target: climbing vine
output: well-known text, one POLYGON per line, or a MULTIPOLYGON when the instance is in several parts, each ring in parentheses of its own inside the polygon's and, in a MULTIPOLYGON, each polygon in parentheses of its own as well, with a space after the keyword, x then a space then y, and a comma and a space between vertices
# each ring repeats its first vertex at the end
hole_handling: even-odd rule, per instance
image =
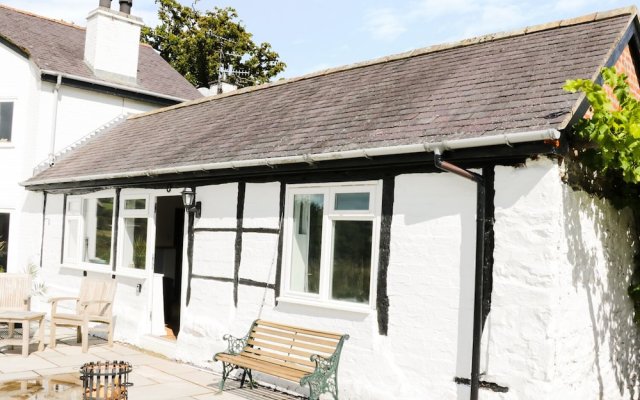
POLYGON ((626 74, 617 74, 614 68, 603 68, 602 73, 605 84, 612 89, 612 97, 604 87, 590 80, 578 79, 569 81, 565 84, 564 89, 571 92, 579 91, 584 93, 592 108, 592 114, 590 118, 581 119, 574 128, 577 135, 598 146, 585 153, 586 161, 597 171, 606 172, 610 170, 615 173, 619 173, 625 182, 633 184, 640 183, 640 102, 631 94, 626 74))
MULTIPOLYGON (((574 155, 583 166, 589 181, 591 191, 611 200, 618 207, 628 206, 633 210, 636 222, 636 227, 640 227, 640 168, 640 102, 632 94, 625 74, 618 74, 614 68, 602 68, 603 86, 590 80, 579 79, 567 81, 563 88, 567 91, 584 93, 591 107, 587 117, 580 120, 573 128, 578 143, 574 143, 574 155)), ((636 322, 640 323, 640 262, 637 258, 628 293, 634 305, 636 322)))

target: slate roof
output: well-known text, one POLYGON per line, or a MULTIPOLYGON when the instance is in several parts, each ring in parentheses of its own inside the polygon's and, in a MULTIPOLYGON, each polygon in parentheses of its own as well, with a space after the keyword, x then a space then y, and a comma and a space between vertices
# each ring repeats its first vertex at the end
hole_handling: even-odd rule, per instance
MULTIPOLYGON (((42 70, 50 70, 80 77, 103 81, 108 87, 110 82, 96 77, 84 61, 85 29, 65 22, 53 20, 23 11, 0 5, 0 40, 7 42, 17 47, 30 56, 37 66, 42 70)), ((149 46, 141 43, 140 48, 138 70, 137 85, 126 85, 118 81, 118 85, 129 86, 133 89, 140 89, 185 100, 192 100, 203 96, 149 46)))
POLYGON ((481 37, 453 44, 432 47, 368 62, 324 71, 306 76, 185 103, 132 117, 95 137, 47 170, 28 180, 27 186, 49 182, 80 181, 115 174, 134 176, 154 174, 153 170, 234 161, 313 154, 400 145, 432 143, 446 140, 565 127, 578 104, 579 95, 564 92, 561 87, 567 79, 596 77, 635 17, 633 8, 528 28, 515 32, 481 37))

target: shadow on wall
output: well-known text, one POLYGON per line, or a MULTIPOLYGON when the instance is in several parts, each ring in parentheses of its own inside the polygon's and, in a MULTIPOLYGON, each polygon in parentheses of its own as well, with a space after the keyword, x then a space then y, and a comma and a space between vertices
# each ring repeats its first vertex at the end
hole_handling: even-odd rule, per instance
POLYGON ((568 260, 572 268, 572 280, 575 290, 572 295, 585 293, 587 299, 578 299, 587 302, 590 321, 582 320, 583 315, 576 315, 574 319, 586 327, 590 325, 592 329, 592 337, 587 336, 586 330, 584 336, 573 337, 574 340, 589 339, 593 340, 593 366, 597 381, 599 400, 608 398, 607 393, 613 393, 612 382, 613 377, 620 396, 635 399, 640 394, 638 389, 640 370, 638 351, 640 342, 639 331, 633 320, 633 305, 627 294, 633 268, 638 236, 633 223, 633 216, 630 209, 616 210, 607 201, 595 198, 582 191, 574 191, 566 186, 563 195, 563 202, 568 250, 568 260))

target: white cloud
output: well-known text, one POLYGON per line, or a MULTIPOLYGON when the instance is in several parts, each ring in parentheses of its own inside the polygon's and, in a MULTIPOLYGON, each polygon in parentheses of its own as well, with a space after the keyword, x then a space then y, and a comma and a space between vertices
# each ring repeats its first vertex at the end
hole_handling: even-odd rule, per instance
POLYGON ((375 40, 392 41, 399 37, 403 33, 407 30, 404 19, 390 8, 370 9, 365 15, 365 28, 375 40))

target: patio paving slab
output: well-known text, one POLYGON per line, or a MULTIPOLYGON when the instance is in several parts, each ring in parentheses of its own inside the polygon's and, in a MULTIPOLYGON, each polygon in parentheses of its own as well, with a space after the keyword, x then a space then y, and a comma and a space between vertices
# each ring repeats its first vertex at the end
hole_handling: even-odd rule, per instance
MULTIPOLYGON (((0 347, 0 382, 41 379, 53 376, 79 376, 79 369, 82 364, 93 361, 126 361, 131 363, 133 367, 129 380, 134 383, 129 392, 131 399, 180 400, 293 400, 301 398, 262 387, 251 389, 247 387, 239 388, 239 382, 232 379, 227 380, 224 393, 219 391, 218 386, 221 378, 219 374, 167 359, 121 343, 116 343, 110 348, 104 340, 92 336, 88 353, 82 353, 80 344, 76 342, 75 330, 61 327, 58 331, 58 339, 55 349, 48 346, 48 331, 45 331, 45 350, 36 352, 38 346, 32 346, 30 355, 26 358, 21 356, 21 347, 17 346, 13 349, 6 347, 0 347)), ((0 398, 5 399, 0 391, 0 398)))

